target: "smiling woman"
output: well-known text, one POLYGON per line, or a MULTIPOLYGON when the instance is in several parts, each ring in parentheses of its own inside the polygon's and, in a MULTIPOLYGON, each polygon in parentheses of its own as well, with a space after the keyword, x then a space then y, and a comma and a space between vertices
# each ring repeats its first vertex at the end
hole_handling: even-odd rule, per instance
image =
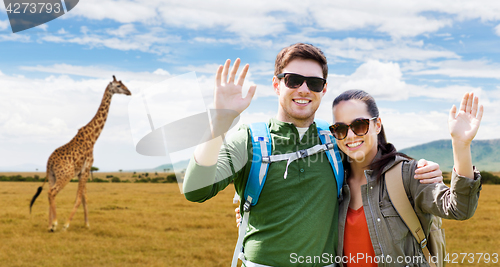
POLYGON ((337 140, 338 147, 345 154, 344 167, 346 171, 346 181, 343 187, 339 213, 339 255, 351 258, 351 255, 365 255, 364 259, 347 262, 346 267, 361 262, 377 266, 370 258, 380 258, 389 256, 395 259, 407 256, 420 259, 419 262, 405 262, 411 266, 441 266, 444 255, 431 255, 440 258, 439 262, 432 262, 423 251, 426 251, 413 236, 400 215, 401 209, 396 211, 389 195, 386 175, 391 167, 402 168, 396 172, 402 172, 405 196, 411 199, 416 213, 425 233, 426 238, 429 238, 430 224, 434 221, 441 222, 435 216, 451 219, 462 220, 472 217, 476 209, 481 187, 479 172, 472 168, 470 144, 478 129, 484 108, 478 106, 478 98, 471 94, 465 94, 458 115, 454 105, 450 112, 449 126, 454 148, 454 166, 452 178, 452 187, 449 188, 442 183, 434 184, 424 184, 413 178, 417 170, 417 162, 406 155, 397 152, 393 145, 387 142, 375 100, 366 92, 359 90, 350 90, 339 95, 333 102, 333 112, 335 123, 330 129, 337 140))

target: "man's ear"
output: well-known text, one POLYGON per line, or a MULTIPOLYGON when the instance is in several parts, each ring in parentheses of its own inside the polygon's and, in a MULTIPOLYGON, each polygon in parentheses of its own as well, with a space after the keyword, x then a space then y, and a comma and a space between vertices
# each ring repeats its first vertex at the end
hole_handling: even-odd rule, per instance
POLYGON ((273 88, 275 92, 279 97, 280 94, 279 87, 280 79, 279 79, 275 76, 273 76, 272 82, 273 88))
POLYGON ((322 91, 322 96, 324 96, 326 94, 327 90, 327 84, 326 82, 322 91))

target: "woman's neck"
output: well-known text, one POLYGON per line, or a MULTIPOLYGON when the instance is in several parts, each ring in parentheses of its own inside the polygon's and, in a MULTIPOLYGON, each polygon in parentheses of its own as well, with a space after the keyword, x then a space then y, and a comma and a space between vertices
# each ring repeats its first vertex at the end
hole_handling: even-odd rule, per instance
POLYGON ((359 161, 351 159, 350 160, 351 173, 349 178, 359 180, 364 180, 366 179, 364 173, 365 170, 369 170, 369 166, 373 161, 378 151, 379 150, 375 149, 371 151, 365 156, 363 161, 359 161))

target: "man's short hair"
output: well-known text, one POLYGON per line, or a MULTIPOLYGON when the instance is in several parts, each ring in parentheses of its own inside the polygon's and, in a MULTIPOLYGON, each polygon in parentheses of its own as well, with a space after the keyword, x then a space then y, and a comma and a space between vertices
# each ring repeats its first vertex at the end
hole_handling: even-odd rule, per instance
POLYGON ((315 61, 319 63, 322 69, 323 73, 323 78, 326 79, 328 74, 328 69, 326 57, 320 49, 310 44, 301 43, 297 43, 287 47, 283 48, 278 54, 276 58, 275 65, 275 70, 274 74, 275 76, 281 73, 288 63, 297 58, 305 60, 310 59, 315 61))

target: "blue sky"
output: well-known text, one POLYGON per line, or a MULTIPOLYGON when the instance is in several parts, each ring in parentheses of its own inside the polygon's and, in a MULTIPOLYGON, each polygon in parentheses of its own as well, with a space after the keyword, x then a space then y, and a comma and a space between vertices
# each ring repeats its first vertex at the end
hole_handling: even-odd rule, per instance
MULTIPOLYGON (((471 1, 464 3, 453 1, 357 1, 353 3, 334 3, 326 1, 249 1, 242 3, 219 1, 180 1, 82 0, 75 8, 65 15, 46 24, 13 35, 4 6, 0 6, 0 90, 3 100, 0 110, 0 169, 23 169, 20 165, 33 164, 43 170, 51 152, 71 139, 95 114, 104 90, 113 74, 123 81, 135 95, 157 83, 195 70, 202 95, 209 99, 217 66, 227 59, 241 58, 243 63, 250 63, 250 73, 245 84, 257 83, 257 93, 251 105, 241 117, 241 122, 266 120, 277 112, 277 99, 271 88, 275 55, 281 48, 297 42, 313 43, 324 51, 329 61, 328 91, 316 116, 331 121, 330 104, 337 94, 348 89, 362 89, 372 94, 377 101, 389 140, 400 149, 435 140, 449 138, 447 127, 448 112, 453 104, 459 104, 462 94, 468 91, 476 91, 485 107, 483 121, 476 139, 500 139, 500 90, 498 84, 500 77, 500 4, 493 1, 471 1)), ((135 142, 129 121, 128 106, 132 97, 114 96, 107 124, 95 147, 95 165, 103 170, 150 168, 170 161, 170 157, 146 157, 135 152, 135 142)), ((179 110, 184 108, 179 101, 166 101, 165 105, 179 110)))

